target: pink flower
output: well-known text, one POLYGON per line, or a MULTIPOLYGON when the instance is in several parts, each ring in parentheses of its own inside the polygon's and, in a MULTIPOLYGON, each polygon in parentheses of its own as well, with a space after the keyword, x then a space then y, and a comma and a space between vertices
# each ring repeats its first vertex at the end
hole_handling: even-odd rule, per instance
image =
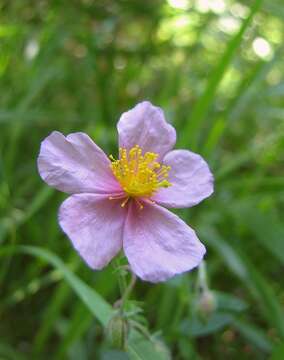
POLYGON ((162 110, 148 102, 142 102, 122 115, 117 125, 120 150, 119 158, 109 157, 84 133, 73 133, 66 137, 55 130, 42 142, 38 162, 39 173, 47 184, 61 191, 71 194, 62 204, 59 211, 59 223, 80 255, 91 268, 100 269, 107 265, 118 252, 123 249, 133 272, 142 279, 152 282, 163 281, 177 274, 190 270, 199 265, 205 253, 205 248, 191 228, 177 216, 161 206, 179 208, 192 207, 213 193, 213 177, 207 164, 201 156, 187 150, 172 150, 176 141, 176 134, 174 128, 166 122, 162 110))

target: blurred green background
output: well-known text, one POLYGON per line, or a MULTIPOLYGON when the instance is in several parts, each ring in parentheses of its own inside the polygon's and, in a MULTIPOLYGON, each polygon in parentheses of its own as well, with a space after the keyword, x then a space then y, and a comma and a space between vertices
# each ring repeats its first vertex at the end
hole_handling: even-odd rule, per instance
POLYGON ((283 0, 244 1, 228 0, 49 0, 9 0, 0 2, 0 289, 0 359, 178 359, 284 359, 284 224, 283 220, 284 180, 284 104, 283 59, 284 11, 283 0), (178 146, 200 152, 210 164, 216 180, 214 196, 193 209, 179 211, 179 215, 193 226, 208 249, 206 260, 208 290, 200 292, 200 275, 195 271, 162 284, 153 285, 139 281, 129 303, 129 316, 132 322, 127 353, 111 349, 103 327, 111 316, 111 305, 120 297, 117 275, 112 264, 100 272, 93 272, 80 260, 59 228, 57 221, 57 209, 65 196, 47 187, 37 174, 36 161, 41 141, 54 129, 64 132, 85 131, 108 153, 116 153, 116 123, 121 113, 145 98, 162 107, 177 130, 178 146))

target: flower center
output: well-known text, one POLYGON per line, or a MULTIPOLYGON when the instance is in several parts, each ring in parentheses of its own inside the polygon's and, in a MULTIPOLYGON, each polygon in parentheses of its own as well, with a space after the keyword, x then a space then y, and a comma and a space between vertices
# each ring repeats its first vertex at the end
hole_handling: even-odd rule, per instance
POLYGON ((166 188, 172 185, 167 179, 170 168, 171 167, 163 165, 156 161, 158 157, 158 154, 150 152, 142 153, 142 149, 137 145, 129 150, 122 148, 119 149, 119 159, 117 160, 110 154, 111 164, 111 168, 115 176, 125 192, 127 193, 128 197, 151 197, 160 187, 166 188))

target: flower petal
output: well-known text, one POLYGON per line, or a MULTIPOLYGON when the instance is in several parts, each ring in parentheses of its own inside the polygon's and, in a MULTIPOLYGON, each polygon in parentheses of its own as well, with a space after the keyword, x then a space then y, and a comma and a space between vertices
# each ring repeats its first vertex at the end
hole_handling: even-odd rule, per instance
POLYGON ((146 203, 143 209, 139 210, 133 202, 129 207, 128 213, 124 229, 123 242, 123 247, 132 269, 134 273, 144 280, 155 282, 163 281, 177 274, 190 270, 199 265, 206 251, 204 246, 198 239, 194 231, 184 222, 179 217, 167 210, 157 205, 146 203))
POLYGON ((119 201, 110 200, 105 195, 87 194, 75 194, 66 199, 62 204, 59 211, 59 222, 61 227, 70 239, 74 247, 89 266, 94 269, 100 269, 107 265, 112 258, 119 252, 122 246, 122 236, 126 213, 125 209, 122 208, 119 201))
POLYGON ((130 110, 122 114, 117 125, 119 137, 119 146, 129 149, 137 145, 138 145, 142 148, 143 152, 154 152, 162 156, 174 147, 176 140, 176 133, 174 128, 170 124, 166 122, 162 109, 152 105, 150 102, 146 101, 140 103, 130 110))
POLYGON ((66 137, 59 132, 54 131, 42 142, 40 152, 38 159, 38 167, 40 175, 47 184, 61 191, 69 193, 95 192, 96 193, 112 193, 121 191, 120 186, 114 177, 110 168, 110 161, 101 149, 91 140, 89 136, 83 133, 75 133, 71 134, 66 137))
POLYGON ((168 207, 181 208, 194 206, 213 193, 213 183, 214 181, 213 176, 205 160, 199 155, 187 150, 173 150, 166 155, 163 160, 164 164, 171 166, 171 170, 169 172, 169 180, 173 185, 167 188, 162 188, 154 195, 152 199, 162 205, 168 207))

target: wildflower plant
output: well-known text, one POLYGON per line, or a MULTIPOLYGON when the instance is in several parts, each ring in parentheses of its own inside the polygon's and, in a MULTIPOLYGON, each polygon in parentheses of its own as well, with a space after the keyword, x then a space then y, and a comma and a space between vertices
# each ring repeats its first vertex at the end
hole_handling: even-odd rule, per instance
POLYGON ((59 224, 85 262, 94 270, 102 269, 123 249, 129 263, 131 271, 143 280, 154 282, 164 281, 177 274, 190 270, 199 265, 205 255, 205 247, 199 240, 194 230, 176 215, 165 208, 184 208, 194 206, 213 193, 213 177, 207 164, 201 156, 187 150, 173 150, 176 140, 176 130, 166 121, 162 110, 148 102, 142 102, 123 114, 117 124, 119 144, 119 154, 117 158, 112 155, 108 157, 86 134, 79 132, 65 136, 57 131, 52 132, 42 143, 38 160, 38 167, 40 175, 47 184, 71 195, 64 201, 59 210, 59 224))

